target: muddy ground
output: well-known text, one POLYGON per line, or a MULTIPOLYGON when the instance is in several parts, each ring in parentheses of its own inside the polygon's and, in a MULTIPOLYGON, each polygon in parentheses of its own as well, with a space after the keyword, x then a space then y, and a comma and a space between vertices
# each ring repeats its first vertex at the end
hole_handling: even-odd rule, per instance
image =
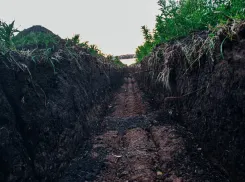
POLYGON ((205 182, 222 182, 229 181, 226 176, 207 161, 202 153, 202 149, 195 143, 191 134, 187 132, 184 128, 177 125, 170 125, 168 121, 172 117, 166 117, 165 121, 160 119, 158 111, 150 112, 148 101, 142 99, 143 95, 139 89, 135 79, 131 77, 124 77, 124 83, 119 91, 115 94, 112 102, 109 106, 109 110, 107 115, 102 122, 103 131, 96 135, 88 141, 85 147, 80 149, 81 153, 72 161, 60 180, 63 182, 71 181, 120 182, 155 182, 159 181, 168 182, 182 182, 186 181, 205 182))

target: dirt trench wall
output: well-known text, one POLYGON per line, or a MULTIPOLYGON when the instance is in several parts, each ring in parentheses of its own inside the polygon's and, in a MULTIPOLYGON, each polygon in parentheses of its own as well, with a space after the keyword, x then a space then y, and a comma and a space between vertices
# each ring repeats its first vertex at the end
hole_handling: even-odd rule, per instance
POLYGON ((74 156, 78 148, 82 146, 84 139, 88 138, 93 129, 95 129, 99 123, 91 120, 90 118, 96 118, 99 113, 103 112, 104 101, 109 98, 110 93, 118 87, 121 83, 123 73, 122 70, 103 60, 98 59, 87 54, 81 55, 78 60, 70 60, 66 54, 63 54, 60 62, 55 64, 55 73, 54 68, 50 63, 41 61, 35 64, 32 60, 14 53, 10 56, 12 57, 12 62, 2 57, 0 59, 0 145, 0 181, 54 181, 60 175, 67 164, 74 156), (24 65, 28 65, 28 70, 24 65))
POLYGON ((214 39, 210 39, 207 32, 200 32, 184 39, 167 44, 158 46, 154 51, 152 55, 146 58, 139 64, 131 68, 141 87, 152 99, 152 105, 162 110, 162 114, 161 118, 163 122, 171 118, 172 121, 178 122, 186 127, 189 131, 193 133, 201 148, 216 167, 225 174, 230 177, 231 181, 244 181, 245 177, 245 172, 244 168, 245 162, 245 150, 244 146, 245 140, 245 49, 244 29, 237 29, 232 42, 228 39, 224 40, 224 34, 221 34, 214 39))

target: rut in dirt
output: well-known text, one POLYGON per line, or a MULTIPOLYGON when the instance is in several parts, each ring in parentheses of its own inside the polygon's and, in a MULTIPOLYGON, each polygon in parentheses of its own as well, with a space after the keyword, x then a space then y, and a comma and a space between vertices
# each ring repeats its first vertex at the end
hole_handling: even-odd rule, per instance
POLYGON ((194 152, 185 147, 185 140, 180 133, 185 133, 182 128, 165 124, 161 124, 152 117, 152 113, 147 113, 149 104, 143 100, 142 94, 134 78, 126 77, 120 90, 115 94, 114 101, 109 105, 110 111, 108 115, 103 119, 102 125, 104 132, 100 135, 94 136, 87 146, 87 152, 82 154, 72 162, 64 177, 61 181, 74 181, 117 182, 155 182, 159 181, 173 182, 196 181, 227 181, 224 176, 215 170, 204 158, 200 149, 196 148, 194 152))
POLYGON ((129 78, 124 78, 124 83, 115 99, 114 108, 115 109, 113 113, 110 115, 113 117, 117 117, 122 118, 136 116, 142 115, 146 113, 146 105, 143 103, 142 96, 140 93, 139 89, 136 82, 134 78, 129 78))

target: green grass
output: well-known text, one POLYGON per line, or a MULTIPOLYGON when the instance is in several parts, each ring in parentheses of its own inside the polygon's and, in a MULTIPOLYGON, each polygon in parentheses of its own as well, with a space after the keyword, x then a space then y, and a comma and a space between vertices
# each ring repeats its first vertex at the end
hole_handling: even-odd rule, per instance
POLYGON ((15 46, 15 47, 20 48, 31 46, 31 47, 36 48, 42 47, 43 48, 49 48, 53 46, 58 44, 60 40, 59 39, 56 35, 51 34, 42 32, 32 32, 27 35, 23 36, 20 37, 20 36, 13 37, 13 42, 15 46))
POLYGON ((191 33, 196 31, 205 30, 214 30, 218 24, 226 24, 234 20, 241 20, 245 19, 245 0, 182 0, 178 3, 173 0, 165 1, 167 0, 159 0, 158 4, 160 5, 161 9, 161 14, 156 17, 156 24, 155 28, 152 33, 144 25, 142 28, 143 34, 145 39, 145 43, 137 48, 136 53, 137 61, 139 62, 143 60, 146 56, 150 55, 152 51, 156 45, 180 38, 186 36, 191 33))
POLYGON ((12 23, 8 24, 4 22, 0 21, 0 53, 1 55, 5 55, 8 51, 9 49, 13 49, 14 48, 14 44, 12 40, 12 39, 14 35, 14 33, 18 32, 18 30, 14 28, 14 22, 15 24, 14 20, 12 23))

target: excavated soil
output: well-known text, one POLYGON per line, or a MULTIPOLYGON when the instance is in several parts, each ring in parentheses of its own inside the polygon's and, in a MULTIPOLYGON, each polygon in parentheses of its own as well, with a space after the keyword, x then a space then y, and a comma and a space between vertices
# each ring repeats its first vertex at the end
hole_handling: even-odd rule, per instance
POLYGON ((204 182, 223 182, 228 181, 222 172, 216 170, 205 158, 202 153, 202 148, 195 144, 190 133, 186 132, 185 129, 179 126, 172 126, 167 124, 163 121, 156 120, 158 113, 147 113, 148 109, 148 103, 142 100, 142 94, 133 78, 125 78, 124 83, 118 93, 114 95, 114 100, 109 107, 108 115, 104 119, 102 123, 104 130, 99 134, 88 141, 84 148, 80 148, 81 152, 77 158, 73 159, 60 181, 78 181, 111 182, 156 182, 160 181, 167 182, 183 182, 187 181, 204 182))

